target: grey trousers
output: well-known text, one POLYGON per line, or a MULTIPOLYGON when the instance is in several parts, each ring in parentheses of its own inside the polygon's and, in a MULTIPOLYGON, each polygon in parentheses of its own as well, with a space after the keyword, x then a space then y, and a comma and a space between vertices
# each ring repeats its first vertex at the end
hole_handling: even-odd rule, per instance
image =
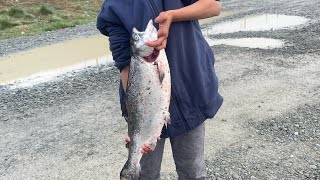
MULTIPOLYGON (((204 146, 205 124, 203 123, 193 130, 187 133, 177 137, 170 139, 173 155, 174 161, 176 166, 176 170, 178 175, 178 180, 205 180, 206 172, 204 156, 204 146)), ((144 155, 141 160, 141 180, 160 180, 160 172, 163 153, 165 143, 165 139, 160 139, 157 143, 155 150, 144 155)))

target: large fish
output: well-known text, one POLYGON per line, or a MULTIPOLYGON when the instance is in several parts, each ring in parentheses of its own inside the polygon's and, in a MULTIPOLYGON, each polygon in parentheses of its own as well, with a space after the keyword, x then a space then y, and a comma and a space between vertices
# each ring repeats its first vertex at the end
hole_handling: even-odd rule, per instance
POLYGON ((157 139, 161 133, 163 127, 169 120, 169 109, 171 89, 171 80, 169 66, 165 51, 163 50, 158 51, 151 47, 144 45, 148 41, 153 41, 157 40, 157 30, 153 25, 153 21, 150 20, 144 32, 140 32, 134 28, 133 29, 131 41, 132 56, 130 64, 129 76, 126 93, 126 107, 127 113, 125 116, 128 123, 128 134, 132 141, 128 144, 129 154, 128 159, 121 172, 120 177, 121 180, 137 180, 140 176, 140 160, 143 155, 141 152, 143 144, 151 144, 152 150, 156 147, 157 139))

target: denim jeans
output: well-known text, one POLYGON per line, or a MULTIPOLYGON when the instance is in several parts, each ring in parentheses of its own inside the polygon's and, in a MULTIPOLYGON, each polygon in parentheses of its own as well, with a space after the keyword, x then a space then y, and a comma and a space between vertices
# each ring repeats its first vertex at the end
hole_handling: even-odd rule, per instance
MULTIPOLYGON (((184 134, 170 139, 173 155, 174 160, 179 180, 204 180, 206 176, 206 172, 204 156, 204 146, 205 124, 203 123, 193 130, 184 134)), ((155 150, 144 155, 141 160, 141 180, 160 180, 160 172, 163 153, 165 142, 166 139, 160 139, 157 143, 155 150)))

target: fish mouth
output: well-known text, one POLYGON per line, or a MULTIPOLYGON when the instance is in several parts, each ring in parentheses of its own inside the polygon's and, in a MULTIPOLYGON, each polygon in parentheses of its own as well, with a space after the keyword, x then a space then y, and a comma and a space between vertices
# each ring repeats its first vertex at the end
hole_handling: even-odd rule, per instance
POLYGON ((159 54, 160 51, 156 49, 154 49, 153 53, 150 55, 146 57, 144 57, 145 61, 149 62, 153 62, 158 58, 159 54))

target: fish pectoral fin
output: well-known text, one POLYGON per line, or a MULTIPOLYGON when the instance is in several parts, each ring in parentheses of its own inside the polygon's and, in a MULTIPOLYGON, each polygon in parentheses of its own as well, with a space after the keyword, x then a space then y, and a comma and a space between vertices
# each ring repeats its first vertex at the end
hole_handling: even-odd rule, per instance
POLYGON ((165 72, 163 67, 163 63, 162 65, 161 61, 156 60, 154 63, 156 65, 157 65, 158 72, 159 74, 159 79, 161 85, 165 76, 165 72))
POLYGON ((163 71, 159 71, 159 78, 161 85, 163 81, 163 80, 165 76, 165 75, 163 71))

